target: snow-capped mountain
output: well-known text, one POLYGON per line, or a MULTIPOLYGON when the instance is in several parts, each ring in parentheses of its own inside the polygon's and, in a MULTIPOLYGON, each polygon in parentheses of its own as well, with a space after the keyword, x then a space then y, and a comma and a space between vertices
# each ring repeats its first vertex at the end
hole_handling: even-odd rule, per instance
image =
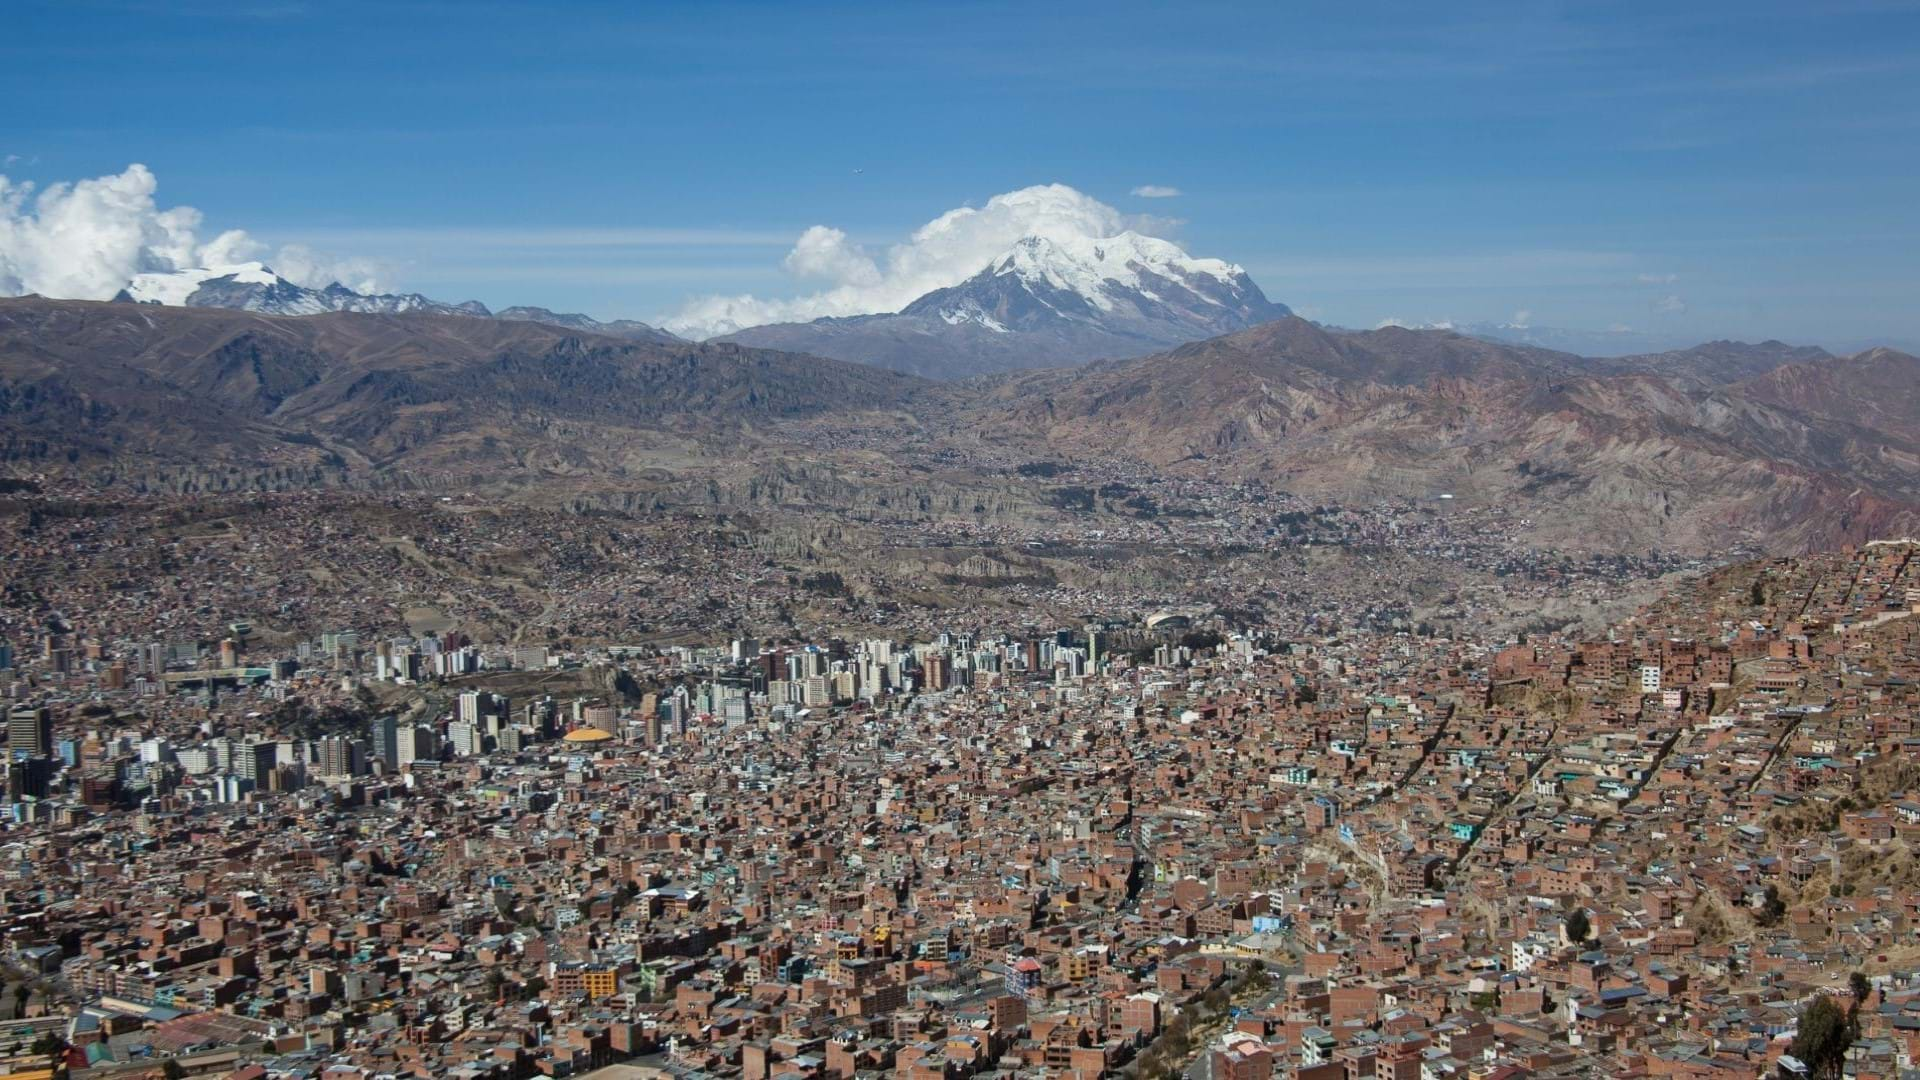
POLYGON ((323 289, 312 289, 293 283, 259 262, 242 263, 136 275, 117 299, 174 306, 219 307, 279 315, 307 315, 339 311, 391 314, 415 312, 485 316, 492 314, 476 301, 450 305, 416 294, 360 294, 336 282, 323 289))
POLYGON ((1193 257, 1171 242, 1127 231, 1107 238, 1026 236, 963 282, 927 293, 895 313, 756 327, 730 335, 723 340, 869 363, 933 377, 950 378, 1022 368, 1070 365, 1096 359, 1145 355, 1175 345, 1237 331, 1291 314, 1287 306, 1269 301, 1241 267, 1221 260, 1193 257))
POLYGON ((362 294, 335 282, 320 290, 297 285, 258 261, 136 275, 115 299, 160 305, 228 308, 273 315, 303 316, 332 312, 352 312, 381 314, 434 313, 542 323, 590 334, 659 343, 676 343, 684 340, 670 333, 630 319, 602 322, 585 315, 553 312, 539 307, 511 307, 495 313, 476 300, 452 305, 414 293, 396 294, 362 294))
POLYGON ((1240 267, 1220 260, 1191 258, 1173 243, 1128 232, 1106 239, 1029 237, 966 282, 927 294, 903 309, 903 314, 932 314, 951 324, 974 322, 996 332, 1036 329, 1057 322, 1078 322, 1160 338, 1181 325, 1203 338, 1290 314, 1286 307, 1269 302, 1240 267))

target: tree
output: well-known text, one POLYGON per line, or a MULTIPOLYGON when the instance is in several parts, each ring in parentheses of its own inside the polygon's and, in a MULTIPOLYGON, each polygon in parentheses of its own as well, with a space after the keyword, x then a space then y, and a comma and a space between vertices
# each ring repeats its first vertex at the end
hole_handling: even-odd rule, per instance
POLYGON ((1589 917, 1583 908, 1576 907, 1566 917, 1563 928, 1568 941, 1576 945, 1584 943, 1592 930, 1589 917))
POLYGON ((66 1062, 66 1053, 69 1043, 57 1032, 48 1032, 37 1038, 30 1051, 37 1055, 44 1055, 48 1061, 48 1068, 56 1078, 66 1077, 69 1073, 66 1062))
POLYGON ((1852 1000, 1847 1010, 1847 1025, 1849 1041, 1858 1040, 1860 1033, 1860 1014, 1872 990, 1870 982, 1863 972, 1855 971, 1848 977, 1852 1000))
POLYGON ((1808 1066, 1811 1076, 1818 1080, 1838 1080, 1842 1077, 1846 1052, 1852 1041, 1852 1033, 1847 1017, 1830 996, 1820 993, 1800 1016, 1796 1033, 1788 1052, 1808 1066))
POLYGON ((1782 897, 1777 885, 1771 883, 1766 886, 1764 898, 1757 920, 1762 926, 1773 926, 1778 924, 1787 911, 1787 905, 1782 897))

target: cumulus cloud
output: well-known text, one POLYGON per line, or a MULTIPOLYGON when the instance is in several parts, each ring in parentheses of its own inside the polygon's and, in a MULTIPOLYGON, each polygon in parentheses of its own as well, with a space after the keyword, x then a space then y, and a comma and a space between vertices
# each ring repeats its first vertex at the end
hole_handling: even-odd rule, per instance
POLYGON ((817 224, 803 232, 782 264, 798 283, 817 285, 816 291, 782 299, 743 295, 698 297, 658 322, 685 337, 705 338, 767 323, 896 311, 929 292, 958 283, 979 272, 1023 237, 1038 236, 1055 240, 1110 237, 1129 230, 1161 236, 1174 224, 1165 220, 1127 215, 1067 185, 1054 184, 1030 187, 994 196, 983 206, 954 208, 920 227, 905 240, 877 253, 869 251, 841 230, 817 224))
POLYGON ((1183 193, 1176 187, 1164 185, 1147 184, 1136 187, 1131 190, 1131 194, 1136 197, 1153 199, 1178 197, 1183 193))
POLYGON ((291 281, 312 288, 322 288, 336 281, 357 293, 374 294, 390 291, 386 263, 366 258, 336 256, 314 250, 303 244, 289 244, 281 246, 269 262, 277 273, 291 281))
POLYGON ((1674 294, 1669 294, 1653 302, 1653 310, 1666 313, 1686 313, 1687 305, 1683 298, 1674 294))
MULTIPOLYGON (((269 249, 242 230, 228 230, 203 243, 197 238, 204 216, 190 205, 162 209, 154 198, 159 184, 150 170, 136 162, 118 174, 49 185, 43 189, 0 175, 0 295, 38 294, 72 299, 110 299, 137 274, 261 260, 269 249)), ((360 291, 373 291, 381 284, 374 265, 363 260, 335 260, 295 246, 282 248, 269 260, 276 270, 294 282, 319 288, 337 279, 360 291)))

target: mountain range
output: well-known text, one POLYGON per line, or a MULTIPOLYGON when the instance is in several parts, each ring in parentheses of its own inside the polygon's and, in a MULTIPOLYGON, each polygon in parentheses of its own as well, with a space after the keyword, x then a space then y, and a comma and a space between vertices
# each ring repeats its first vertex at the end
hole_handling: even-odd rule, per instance
POLYGON ((1528 508, 1547 540, 1710 549, 1761 536, 1774 545, 1817 546, 1914 526, 1920 495, 1920 360, 1885 348, 1839 358, 1774 342, 1751 346, 1725 342, 1651 356, 1593 359, 1436 330, 1341 331, 1290 318, 1151 357, 1022 375, 1003 381, 978 403, 954 411, 954 423, 986 439, 1023 440, 1061 452, 1125 455, 1160 469, 1263 479, 1286 489, 1340 499, 1437 498, 1528 508))
POLYGON ((683 340, 667 331, 628 319, 604 323, 581 314, 556 313, 544 308, 517 306, 493 312, 479 302, 445 303, 417 294, 362 294, 336 282, 318 290, 299 285, 256 262, 137 274, 115 299, 119 301, 172 306, 222 308, 274 315, 310 315, 331 312, 382 314, 429 313, 543 323, 596 335, 663 343, 683 340))
POLYGON ((595 483, 618 484, 630 466, 646 468, 705 442, 731 447, 766 422, 899 404, 917 380, 862 366, 718 343, 652 342, 585 334, 538 322, 417 311, 397 315, 339 312, 293 318, 217 308, 0 298, 0 460, 10 472, 73 471, 114 482, 155 483, 180 489, 358 483, 415 485, 534 482, 585 471, 595 483))
POLYGON ((1339 331, 1291 316, 1146 357, 935 383, 877 367, 721 342, 638 342, 537 322, 428 312, 275 316, 243 311, 19 298, 0 301, 0 470, 177 489, 345 484, 656 499, 803 501, 821 511, 852 503, 891 516, 1046 501, 1041 481, 1014 474, 1018 461, 1114 462, 1159 473, 1247 479, 1328 501, 1436 499, 1524 514, 1540 543, 1608 550, 1722 550, 1742 543, 1787 551, 1913 531, 1920 526, 1920 359, 1884 348, 1843 357, 1782 345, 1721 342, 1664 354, 1596 359, 1436 330, 1339 331), (754 488, 771 468, 784 486, 754 488))
MULTIPOLYGON (((1172 242, 1128 232, 1105 238, 1028 236, 963 281, 924 294, 896 312, 750 327, 718 340, 870 364, 932 378, 954 378, 1139 355, 1249 327, 1290 314, 1287 306, 1269 300, 1241 267, 1219 260, 1192 257, 1172 242)), ((147 304, 226 308, 267 314, 302 315, 341 311, 383 314, 428 313, 539 322, 587 333, 658 343, 682 340, 667 331, 632 320, 605 321, 521 305, 493 312, 477 301, 446 303, 415 294, 361 294, 335 282, 317 290, 294 283, 257 262, 136 275, 118 298, 147 304)))

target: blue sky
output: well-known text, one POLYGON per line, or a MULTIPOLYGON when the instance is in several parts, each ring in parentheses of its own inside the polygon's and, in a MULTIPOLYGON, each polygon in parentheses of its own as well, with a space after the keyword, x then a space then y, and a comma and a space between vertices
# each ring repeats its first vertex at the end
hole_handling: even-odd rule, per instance
POLYGON ((1128 214, 1152 214, 1189 251, 1242 263, 1271 297, 1343 326, 1401 319, 1503 320, 1525 310, 1534 324, 1829 342, 1920 338, 1920 3, 1456 4, 565 4, 183 0, 173 3, 10 0, 0 46, 0 173, 42 186, 149 166, 162 204, 198 207, 208 232, 242 227, 257 239, 379 261, 385 282, 436 296, 654 319, 708 293, 799 294, 781 262, 803 228, 826 223, 877 252, 946 210, 1036 183, 1066 183, 1128 214), (1179 197, 1147 200, 1128 194, 1143 184, 1178 188, 1179 197))

